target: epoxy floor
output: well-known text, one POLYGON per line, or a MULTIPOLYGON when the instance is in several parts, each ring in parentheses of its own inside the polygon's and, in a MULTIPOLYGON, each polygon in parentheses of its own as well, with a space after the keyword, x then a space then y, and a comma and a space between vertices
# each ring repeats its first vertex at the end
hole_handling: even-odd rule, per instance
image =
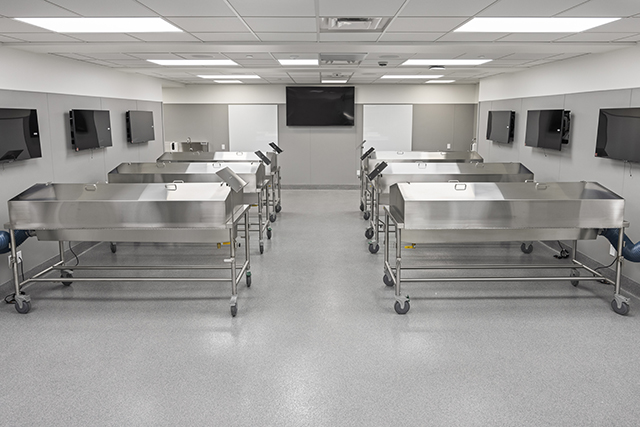
MULTIPOLYGON (((590 281, 575 288, 567 282, 409 284, 403 290, 411 296, 411 311, 402 317, 393 311, 393 290, 382 283, 382 253, 368 253, 356 190, 283 190, 283 207, 263 256, 257 253, 257 239, 253 236, 251 288, 240 286, 237 318, 230 317, 228 284, 164 282, 132 283, 37 284, 28 289, 34 304, 29 314, 20 316, 11 305, 0 306, 0 355, 4 364, 0 388, 1 426, 451 426, 640 426, 640 316, 640 303, 633 297, 629 316, 621 317, 608 308, 613 289, 590 281)), ((201 247, 121 244, 113 255, 103 243, 80 257, 81 263, 164 264, 207 262, 208 256, 224 257, 228 252, 201 247)), ((538 243, 532 255, 522 255, 517 244, 448 246, 404 252, 408 259, 424 253, 436 261, 554 262, 553 252, 538 243)))

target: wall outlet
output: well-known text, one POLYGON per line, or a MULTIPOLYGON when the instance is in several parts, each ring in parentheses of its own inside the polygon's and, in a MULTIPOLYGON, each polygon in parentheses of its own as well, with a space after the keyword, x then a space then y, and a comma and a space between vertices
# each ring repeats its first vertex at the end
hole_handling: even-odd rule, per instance
POLYGON ((224 150, 225 150, 226 146, 226 144, 221 144, 221 149, 224 150))
POLYGON ((450 150, 451 149, 451 145, 449 142, 447 145, 447 150, 450 150))
POLYGON ((609 252, 610 256, 615 257, 617 252, 613 245, 610 245, 609 252))
MULTIPOLYGON (((17 251, 16 256, 17 254, 17 263, 19 264, 21 263, 23 259, 22 260, 22 255, 21 251, 17 251)), ((10 254, 8 257, 8 264, 9 268, 12 268, 11 260, 12 256, 10 254)))

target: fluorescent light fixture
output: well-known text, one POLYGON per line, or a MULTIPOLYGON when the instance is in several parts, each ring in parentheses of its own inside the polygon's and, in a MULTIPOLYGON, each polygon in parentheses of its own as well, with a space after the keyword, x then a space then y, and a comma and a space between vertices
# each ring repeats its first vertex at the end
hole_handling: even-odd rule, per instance
POLYGON ((214 80, 215 83, 228 84, 228 83, 239 84, 243 83, 242 81, 238 80, 214 80))
POLYGON ((347 81, 346 79, 342 80, 323 80, 325 79, 321 80, 321 83, 326 84, 342 84, 347 83, 347 81))
POLYGON ((256 75, 198 75, 198 77, 205 79, 216 79, 220 80, 227 79, 233 79, 237 80, 242 79, 260 79, 260 77, 256 75))
POLYGON ((311 66, 318 66, 319 64, 317 59, 279 59, 280 64, 284 66, 294 66, 298 65, 311 66))
POLYGON ((452 83, 456 81, 454 80, 430 80, 425 83, 441 83, 445 84, 448 83, 452 83))
POLYGON ((238 64, 231 60, 226 59, 220 60, 185 60, 182 59, 178 60, 146 60, 158 65, 171 66, 233 66, 238 64))
POLYGON ((580 32, 615 21, 621 18, 568 18, 554 17, 548 18, 502 17, 500 18, 475 18, 453 31, 455 32, 486 32, 497 33, 501 32, 510 33, 571 33, 580 32))
POLYGON ((383 79, 434 79, 442 77, 444 75, 384 75, 380 77, 383 79))
POLYGON ((183 31, 160 18, 155 17, 131 18, 91 18, 77 17, 75 18, 13 18, 16 20, 52 31, 60 33, 140 33, 163 32, 181 32, 183 31))
POLYGON ((432 65, 441 66, 471 66, 480 65, 492 61, 492 59, 409 59, 400 65, 415 66, 434 66, 432 65))

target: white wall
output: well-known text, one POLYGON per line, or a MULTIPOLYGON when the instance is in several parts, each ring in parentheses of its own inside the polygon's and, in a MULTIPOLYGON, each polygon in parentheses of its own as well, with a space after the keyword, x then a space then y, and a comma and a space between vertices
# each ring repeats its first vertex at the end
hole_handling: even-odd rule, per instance
MULTIPOLYGON (((41 54, 33 54, 0 47, 0 107, 37 109, 42 158, 0 164, 0 225, 8 222, 7 201, 35 183, 52 182, 88 182, 105 181, 107 173, 119 164, 126 161, 153 161, 163 152, 163 133, 162 88, 160 80, 122 73, 105 68, 41 54), (113 146, 102 149, 74 152, 71 147, 69 127, 69 109, 101 109, 110 110, 113 146), (153 111, 156 141, 140 144, 130 144, 126 142, 125 114, 126 110, 140 110, 153 111)), ((58 244, 50 242, 40 242, 33 238, 22 244, 25 272, 56 256, 58 244)), ((2 255, 0 265, 0 284, 11 281, 11 273, 7 266, 6 257, 2 255)))
MULTIPOLYGON (((476 104, 478 100, 477 85, 355 85, 356 104, 476 104)), ((163 88, 163 103, 168 104, 286 104, 285 85, 213 85, 209 86, 194 85, 181 88, 163 88)))
MULTIPOLYGON (((633 242, 640 240, 640 195, 638 183, 638 164, 594 157, 599 108, 624 108, 640 106, 640 49, 636 47, 618 51, 565 61, 514 74, 487 79, 480 82, 480 101, 478 111, 478 150, 487 162, 521 162, 535 173, 535 180, 543 182, 596 181, 625 198, 625 217, 631 224, 626 232, 633 242), (571 110, 572 118, 569 144, 557 151, 524 146, 527 110, 558 109, 571 110), (516 112, 514 143, 504 145, 485 140, 487 117, 489 110, 512 110, 516 112)), ((579 242, 579 251, 605 265, 609 264, 612 259, 608 252, 609 244, 603 237, 593 241, 579 242)), ((640 283, 640 264, 626 262, 622 274, 640 283)))
POLYGON ((4 47, 0 47, 0 89, 102 97, 131 99, 162 102, 162 81, 154 78, 121 72, 104 67, 44 54, 37 54, 4 47))
POLYGON ((633 88, 640 87, 640 47, 636 46, 606 53, 590 55, 532 68, 524 71, 511 74, 505 74, 481 80, 479 86, 478 101, 487 101, 505 99, 552 95, 633 88))

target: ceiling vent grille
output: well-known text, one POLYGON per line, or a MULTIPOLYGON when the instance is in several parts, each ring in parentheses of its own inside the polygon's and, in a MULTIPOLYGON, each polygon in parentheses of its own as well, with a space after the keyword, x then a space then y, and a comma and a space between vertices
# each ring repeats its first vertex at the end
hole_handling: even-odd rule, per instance
POLYGON ((374 17, 321 17, 320 28, 321 32, 382 32, 389 20, 389 18, 374 17))
POLYGON ((368 53, 320 53, 319 58, 321 64, 328 65, 359 65, 363 61, 367 54, 368 53))

